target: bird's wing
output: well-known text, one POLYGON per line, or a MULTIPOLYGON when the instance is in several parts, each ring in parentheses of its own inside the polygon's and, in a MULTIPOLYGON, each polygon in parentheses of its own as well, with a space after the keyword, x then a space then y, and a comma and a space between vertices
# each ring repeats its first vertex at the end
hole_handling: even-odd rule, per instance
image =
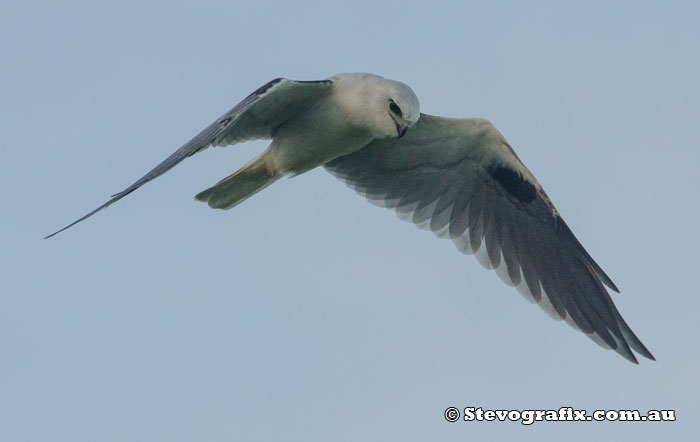
POLYGON ((630 348, 652 360, 651 354, 634 334, 618 312, 604 285, 616 291, 615 285, 586 251, 561 217, 536 179, 522 163, 501 134, 488 121, 481 119, 448 119, 422 115, 418 122, 401 139, 376 141, 354 153, 334 160, 324 167, 375 204, 396 210, 400 217, 452 240, 463 253, 474 254, 482 265, 495 270, 506 283, 517 288, 527 299, 540 305, 555 319, 563 319, 604 347, 613 349, 632 362, 638 362, 630 348))
POLYGON ((134 191, 146 183, 165 173, 186 158, 211 146, 225 146, 248 140, 272 138, 277 128, 296 114, 308 108, 321 97, 330 92, 332 80, 308 81, 295 81, 282 78, 278 78, 263 85, 215 121, 142 177, 122 191, 112 196, 110 200, 89 213, 61 229, 45 237, 49 238, 86 219, 134 191))

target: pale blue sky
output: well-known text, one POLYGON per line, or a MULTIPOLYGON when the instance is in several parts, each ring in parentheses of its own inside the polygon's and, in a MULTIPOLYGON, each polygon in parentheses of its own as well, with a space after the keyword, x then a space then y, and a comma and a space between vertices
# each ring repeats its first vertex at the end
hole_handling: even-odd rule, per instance
POLYGON ((1 91, 0 122, 2 227, 0 335, 0 441, 340 441, 511 440, 694 440, 700 392, 697 196, 700 99, 700 8, 695 3, 563 2, 309 2, 80 2, 4 2, 0 16, 1 91), (349 71, 369 71, 408 83, 420 98, 424 113, 490 118, 537 177, 580 240, 623 291, 613 298, 625 318, 659 361, 633 365, 542 312, 450 244, 397 219, 390 211, 373 207, 322 170, 279 182, 230 212, 212 211, 192 197, 237 168, 265 146, 261 141, 203 152, 86 222, 46 242, 41 238, 91 209, 133 181, 257 87, 276 76, 309 80, 349 71), (678 422, 664 423, 446 423, 442 414, 446 406, 495 408, 676 409, 678 422))

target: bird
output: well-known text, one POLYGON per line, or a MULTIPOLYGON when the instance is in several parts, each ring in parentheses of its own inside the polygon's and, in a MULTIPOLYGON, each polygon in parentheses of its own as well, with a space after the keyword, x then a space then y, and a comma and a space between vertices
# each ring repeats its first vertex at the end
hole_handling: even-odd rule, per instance
POLYGON ((394 210, 400 217, 453 242, 461 253, 475 255, 479 263, 495 272, 506 283, 557 320, 563 320, 606 349, 611 349, 637 365, 636 353, 651 360, 656 359, 627 325, 607 291, 620 292, 616 285, 587 252, 557 211, 544 189, 501 134, 488 120, 480 118, 447 118, 422 114, 416 93, 404 83, 368 73, 344 73, 321 80, 303 81, 277 78, 261 86, 134 183, 91 212, 44 238, 49 238, 94 215, 175 166, 183 160, 212 146, 227 146, 255 139, 271 139, 267 149, 229 176, 194 197, 215 209, 231 209, 283 177, 296 176, 322 166, 373 204, 394 210))

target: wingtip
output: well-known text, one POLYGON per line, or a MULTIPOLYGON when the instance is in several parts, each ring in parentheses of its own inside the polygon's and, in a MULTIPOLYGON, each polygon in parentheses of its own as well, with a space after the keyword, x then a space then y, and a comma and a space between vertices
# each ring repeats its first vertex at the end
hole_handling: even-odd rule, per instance
POLYGON ((643 356, 648 359, 652 361, 656 361, 656 359, 650 351, 640 342, 639 345, 640 343, 641 348, 635 348, 636 351, 643 356))
MULTIPOLYGON (((631 358, 625 355, 621 355, 626 359, 636 365, 640 365, 640 364, 637 358, 634 354, 630 354, 631 358)), ((655 362, 656 360, 654 356, 650 353, 648 351, 645 353, 638 353, 640 354, 645 357, 645 358, 655 362)))
POLYGON ((43 237, 44 240, 51 238, 56 235, 71 227, 79 221, 77 221, 61 229, 43 237))
POLYGON ((643 357, 652 361, 657 361, 651 353, 631 331, 625 322, 623 329, 623 340, 618 342, 618 347, 613 350, 634 364, 639 365, 639 362, 636 356, 636 354, 643 356, 643 357))

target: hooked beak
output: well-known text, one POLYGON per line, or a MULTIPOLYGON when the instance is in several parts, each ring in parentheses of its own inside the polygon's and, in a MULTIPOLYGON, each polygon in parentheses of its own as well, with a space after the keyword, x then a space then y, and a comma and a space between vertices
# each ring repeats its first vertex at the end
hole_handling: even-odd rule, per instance
POLYGON ((403 125, 395 120, 394 120, 396 127, 398 135, 398 138, 400 138, 404 136, 408 128, 408 126, 407 125, 403 125))

